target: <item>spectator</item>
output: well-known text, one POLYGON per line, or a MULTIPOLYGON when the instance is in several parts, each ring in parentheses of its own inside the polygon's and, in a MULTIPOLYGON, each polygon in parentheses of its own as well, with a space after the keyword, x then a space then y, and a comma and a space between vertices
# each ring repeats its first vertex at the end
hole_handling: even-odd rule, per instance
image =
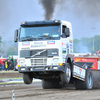
POLYGON ((0 66, 2 69, 3 71, 4 69, 3 62, 0 58, 0 66))
POLYGON ((10 60, 11 62, 11 68, 9 69, 14 69, 14 62, 13 55, 10 60))
POLYGON ((12 55, 11 61, 13 62, 13 57, 12 55))
POLYGON ((7 68, 8 72, 11 65, 11 63, 9 59, 7 62, 7 68))
POLYGON ((7 61, 6 59, 4 63, 5 63, 5 70, 7 71, 8 68, 7 61))
POLYGON ((3 59, 3 65, 5 71, 5 61, 3 59))

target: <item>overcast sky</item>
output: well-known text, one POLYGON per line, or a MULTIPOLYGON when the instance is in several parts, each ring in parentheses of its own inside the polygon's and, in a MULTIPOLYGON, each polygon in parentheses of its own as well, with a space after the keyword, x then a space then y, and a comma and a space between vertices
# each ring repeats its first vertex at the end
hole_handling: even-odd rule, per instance
POLYGON ((68 21, 72 23, 73 37, 73 38, 77 38, 79 39, 82 37, 92 37, 95 35, 100 35, 100 0, 0 0, 0 35, 4 36, 3 37, 3 40, 9 40, 9 39, 13 40, 14 36, 15 29, 19 28, 22 21, 35 21, 49 19, 53 20, 56 19, 64 20, 68 21), (94 30, 94 32, 92 28, 96 28, 94 30))

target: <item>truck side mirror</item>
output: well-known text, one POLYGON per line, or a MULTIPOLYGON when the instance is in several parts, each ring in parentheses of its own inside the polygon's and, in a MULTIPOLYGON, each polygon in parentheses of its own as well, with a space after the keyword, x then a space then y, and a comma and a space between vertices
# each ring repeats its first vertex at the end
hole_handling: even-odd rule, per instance
POLYGON ((19 41, 18 40, 18 30, 15 30, 14 41, 15 42, 19 41))
POLYGON ((65 28, 65 32, 64 33, 66 37, 69 37, 70 36, 70 32, 69 28, 65 28))

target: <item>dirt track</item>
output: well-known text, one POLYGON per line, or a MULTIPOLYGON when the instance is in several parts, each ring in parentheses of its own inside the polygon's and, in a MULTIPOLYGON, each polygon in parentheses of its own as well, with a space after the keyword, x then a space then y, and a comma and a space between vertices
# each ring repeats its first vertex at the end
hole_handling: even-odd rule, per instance
MULTIPOLYGON (((75 88, 73 87, 69 87, 58 89, 42 89, 41 83, 34 83, 30 85, 20 84, 3 85, 0 86, 0 100, 12 100, 12 90, 15 90, 15 96, 16 100, 100 100, 100 87, 98 89, 98 87, 100 84, 97 82, 100 80, 96 78, 99 78, 100 75, 99 72, 94 72, 93 75, 96 88, 92 90, 75 90, 75 88), (97 76, 99 77, 94 77, 97 76), (98 84, 98 86, 96 85, 98 84)), ((13 73, 11 72, 8 73, 7 71, 4 75, 4 71, 3 73, 0 73, 0 76, 3 78, 7 78, 12 77, 10 78, 18 77, 22 77, 22 74, 20 74, 16 72, 13 73)))
POLYGON ((92 90, 75 90, 75 88, 73 87, 68 88, 56 89, 42 89, 41 84, 41 83, 36 84, 35 82, 34 84, 28 85, 23 84, 19 85, 17 83, 16 87, 15 85, 10 86, 8 85, 9 86, 4 86, 0 87, 0 100, 12 100, 12 91, 14 88, 15 92, 15 96, 16 100, 100 100, 100 89, 92 90))
MULTIPOLYGON (((18 71, 2 71, 4 72, 0 72, 0 79, 3 78, 21 78, 22 77, 22 73, 18 73, 18 71)), ((100 89, 100 71, 93 71, 93 76, 94 84, 93 88, 97 89, 95 88, 99 89, 98 88, 100 89)))

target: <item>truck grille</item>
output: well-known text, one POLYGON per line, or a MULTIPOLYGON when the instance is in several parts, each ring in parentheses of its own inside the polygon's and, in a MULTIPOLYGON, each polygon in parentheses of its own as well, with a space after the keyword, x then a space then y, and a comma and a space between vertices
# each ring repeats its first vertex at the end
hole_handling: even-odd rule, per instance
POLYGON ((47 59, 31 59, 31 66, 38 65, 47 65, 47 59))
MULTIPOLYGON (((59 54, 58 49, 46 49, 48 50, 42 49, 38 49, 40 50, 21 50, 20 53, 20 57, 24 58, 25 57, 31 57, 32 56, 36 58, 40 58, 41 57, 41 58, 45 57, 49 57, 58 56, 58 52, 59 54), (39 52, 42 52, 38 55, 35 55, 39 52), (46 50, 43 52, 41 51, 46 50)), ((40 60, 41 60, 42 59, 40 59, 40 60)))

